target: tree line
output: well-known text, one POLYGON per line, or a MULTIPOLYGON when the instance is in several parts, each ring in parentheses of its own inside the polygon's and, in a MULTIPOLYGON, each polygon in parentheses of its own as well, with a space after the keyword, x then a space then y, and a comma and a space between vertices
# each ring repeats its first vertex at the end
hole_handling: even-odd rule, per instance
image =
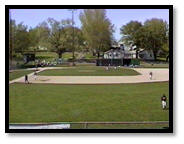
POLYGON ((131 21, 125 25, 122 26, 120 30, 123 36, 122 38, 125 43, 130 43, 134 46, 136 46, 136 57, 138 57, 138 52, 139 54, 140 49, 151 50, 152 50, 154 55, 154 59, 157 60, 157 56, 160 49, 165 57, 166 55, 166 60, 168 60, 169 54, 169 27, 166 21, 161 20, 163 19, 151 18, 153 19, 147 20, 145 21, 143 25, 141 22, 135 21, 131 21))
MULTIPOLYGON (((111 22, 106 15, 106 10, 102 9, 85 9, 80 14, 79 18, 82 24, 81 28, 74 27, 71 19, 66 19, 58 21, 52 18, 49 18, 41 23, 40 23, 34 28, 29 28, 22 23, 16 24, 16 21, 11 19, 9 24, 10 30, 10 53, 19 52, 23 54, 24 51, 37 51, 40 47, 44 47, 48 49, 48 51, 53 51, 57 53, 59 58, 62 58, 62 53, 69 51, 75 52, 76 51, 87 51, 92 53, 99 58, 105 51, 109 50, 112 44, 117 42, 113 36, 114 31, 114 26, 111 22)), ((132 21, 127 24, 122 26, 120 30, 122 35, 121 41, 123 41, 128 44, 131 41, 136 47, 137 56, 140 50, 141 49, 145 49, 152 50, 154 54, 156 61, 158 51, 162 50, 167 57, 169 55, 168 38, 169 34, 168 29, 168 24, 160 19, 152 19, 148 20, 143 24, 137 21, 132 21)), ((72 59, 75 59, 74 54, 72 59)))

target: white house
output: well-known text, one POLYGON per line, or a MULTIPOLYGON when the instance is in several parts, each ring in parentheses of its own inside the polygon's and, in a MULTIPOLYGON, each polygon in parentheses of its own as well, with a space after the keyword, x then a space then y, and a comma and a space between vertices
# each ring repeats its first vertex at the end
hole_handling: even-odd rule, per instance
POLYGON ((154 60, 154 55, 152 50, 141 50, 139 53, 139 58, 146 60, 154 60))
POLYGON ((104 53, 104 59, 131 59, 136 58, 136 51, 132 50, 129 49, 131 48, 126 47, 122 44, 118 45, 120 46, 113 46, 112 49, 109 50, 104 53))

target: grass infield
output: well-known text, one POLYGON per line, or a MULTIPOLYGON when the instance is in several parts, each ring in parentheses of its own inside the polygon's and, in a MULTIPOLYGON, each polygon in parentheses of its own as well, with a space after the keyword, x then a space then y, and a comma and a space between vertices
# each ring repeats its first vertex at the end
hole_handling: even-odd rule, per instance
MULTIPOLYGON (((169 100, 168 93, 169 95, 169 87, 168 82, 163 82, 161 83, 131 84, 107 85, 63 85, 41 84, 11 84, 9 87, 9 123, 23 123, 56 122, 64 122, 97 121, 101 122, 110 121, 114 122, 127 121, 169 121, 169 110, 162 110, 160 98, 164 92, 169 100)), ((92 125, 89 127, 93 127, 96 125, 92 125)), ((95 126, 99 127, 98 125, 95 126)))
POLYGON ((50 76, 131 76, 138 75, 140 74, 136 71, 132 69, 126 68, 120 68, 114 69, 114 67, 112 67, 108 70, 105 69, 105 67, 89 66, 81 66, 77 67, 73 67, 65 69, 46 70, 42 72, 39 73, 39 75, 50 76))

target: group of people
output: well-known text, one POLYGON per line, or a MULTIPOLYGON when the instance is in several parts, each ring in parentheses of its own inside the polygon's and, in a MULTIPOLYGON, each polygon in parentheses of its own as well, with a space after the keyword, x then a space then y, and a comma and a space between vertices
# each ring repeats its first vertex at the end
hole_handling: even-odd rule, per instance
MULTIPOLYGON (((110 63, 107 67, 106 65, 106 69, 107 71, 110 70, 110 63)), ((118 67, 121 67, 119 66, 114 66, 115 71, 118 67)))
POLYGON ((40 61, 41 60, 35 60, 36 65, 40 67, 50 66, 54 66, 58 64, 62 64, 63 62, 63 61, 60 57, 59 59, 55 59, 52 61, 48 61, 44 60, 40 61))

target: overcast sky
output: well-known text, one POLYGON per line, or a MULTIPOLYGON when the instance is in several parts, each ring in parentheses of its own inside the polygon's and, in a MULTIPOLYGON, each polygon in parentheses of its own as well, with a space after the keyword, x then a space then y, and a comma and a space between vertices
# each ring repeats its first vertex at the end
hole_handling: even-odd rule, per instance
MULTIPOLYGON (((147 19, 156 18, 160 18, 169 23, 169 10, 165 9, 106 9, 107 13, 107 17, 111 20, 111 23, 115 25, 115 31, 114 35, 117 40, 119 40, 121 37, 120 32, 120 28, 123 24, 124 25, 132 20, 136 20, 141 22, 144 23, 147 19)), ((70 18, 71 18, 71 11, 70 11, 67 9, 12 9, 11 11, 11 15, 12 19, 15 19, 17 24, 21 22, 22 22, 29 27, 31 27, 33 28, 43 21, 48 19, 49 17, 54 19, 59 20, 70 18)), ((78 9, 75 13, 74 18, 75 24, 77 27, 81 27, 81 24, 79 18, 79 13, 83 11, 82 9, 78 9)))

